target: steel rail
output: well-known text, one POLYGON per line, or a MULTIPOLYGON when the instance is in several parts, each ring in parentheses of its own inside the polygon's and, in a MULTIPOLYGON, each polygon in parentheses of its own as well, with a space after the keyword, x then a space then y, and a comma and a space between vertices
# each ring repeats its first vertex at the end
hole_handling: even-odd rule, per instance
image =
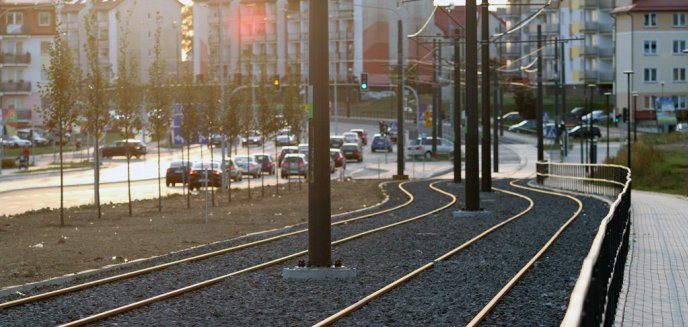
POLYGON ((523 277, 528 270, 548 251, 551 246, 571 223, 579 216, 583 208, 583 203, 575 197, 567 194, 549 191, 519 185, 515 185, 512 181, 511 186, 540 193, 558 196, 567 198, 577 203, 578 204, 578 208, 575 212, 554 234, 536 254, 519 271, 488 303, 466 326, 476 326, 485 319, 485 318, 504 297, 523 277))
MULTIPOLYGON (((58 326, 64 327, 79 326, 112 317, 147 305, 181 295, 196 290, 210 286, 235 276, 255 271, 279 264, 299 257, 307 254, 307 250, 302 251, 253 266, 197 283, 159 295, 132 303, 67 323, 58 326)), ((434 186, 441 181, 437 181, 430 184, 430 188, 451 198, 450 202, 440 207, 404 220, 380 227, 332 242, 332 246, 339 245, 362 237, 377 232, 395 227, 421 219, 448 208, 452 206, 457 201, 455 196, 434 186)))
MULTIPOLYGON (((121 280, 138 276, 168 268, 180 264, 198 261, 264 244, 307 232, 307 228, 282 234, 252 242, 239 245, 170 262, 129 272, 84 283, 52 291, 10 301, 5 302, 0 304, 0 309, 8 308, 38 301, 106 284, 121 280)), ((331 223, 333 226, 338 225, 347 224, 397 210, 409 205, 415 200, 414 196, 403 187, 408 182, 398 183, 398 188, 410 198, 403 203, 394 207, 382 210, 356 217, 331 223)), ((358 209, 353 211, 337 214, 344 215, 353 213, 366 209, 358 209)), ((381 205, 386 202, 386 200, 379 204, 381 205)))
POLYGON ((423 272, 432 268, 438 263, 446 260, 457 253, 467 248, 494 231, 515 220, 520 218, 534 208, 534 203, 531 198, 517 193, 504 190, 493 187, 492 189, 500 192, 522 198, 529 202, 528 207, 524 210, 504 221, 495 225, 450 251, 389 284, 355 303, 314 325, 314 327, 328 326, 359 309, 389 292, 408 281, 418 276, 423 272))

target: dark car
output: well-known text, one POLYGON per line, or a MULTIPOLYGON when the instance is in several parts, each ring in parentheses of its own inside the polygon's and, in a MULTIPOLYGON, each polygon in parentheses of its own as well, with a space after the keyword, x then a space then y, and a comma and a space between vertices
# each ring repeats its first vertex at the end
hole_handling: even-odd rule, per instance
POLYGON ((175 186, 176 183, 180 183, 185 184, 189 177, 190 171, 188 170, 192 167, 192 162, 179 160, 173 160, 170 164, 166 171, 166 186, 175 186))
POLYGON ((373 138, 371 145, 371 152, 375 152, 379 150, 387 151, 389 152, 393 152, 393 145, 391 139, 387 136, 379 135, 375 135, 373 138))
POLYGON ((345 143, 340 149, 346 160, 357 160, 358 162, 362 162, 363 160, 363 152, 359 146, 355 143, 345 143))
POLYGON ((519 123, 511 126, 507 129, 511 132, 518 133, 529 133, 533 134, 536 133, 537 123, 535 120, 524 120, 519 123))
POLYGON ((590 135, 597 137, 601 137, 601 132, 599 128, 594 126, 592 126, 592 132, 590 126, 583 126, 579 125, 572 128, 568 133, 569 136, 575 138, 583 137, 585 138, 589 138, 592 136, 590 135))
POLYGON ((507 113, 500 117, 498 117, 498 121, 502 121, 506 124, 513 124, 522 121, 523 119, 519 112, 514 111, 512 112, 507 113))
POLYGON ((345 170, 346 165, 346 161, 340 149, 336 149, 332 148, 330 150, 330 156, 334 163, 335 168, 340 167, 344 168, 345 170))
POLYGON ((280 166, 282 162, 285 156, 285 155, 293 153, 299 153, 298 148, 297 146, 286 146, 281 148, 281 151, 278 157, 278 163, 280 166))
POLYGON ((203 162, 195 163, 192 167, 190 172, 189 189, 191 190, 195 189, 200 190, 203 186, 204 188, 206 181, 205 181, 207 173, 207 187, 220 187, 222 182, 222 176, 221 163, 214 161, 212 162, 203 162))
POLYGON ((330 136, 330 148, 332 148, 339 149, 345 142, 343 136, 330 136))
POLYGON ((291 176, 301 176, 306 178, 308 173, 308 164, 307 157, 303 154, 296 153, 286 154, 281 166, 281 177, 285 179, 291 176))
POLYGON ((102 158, 111 158, 115 156, 136 157, 137 159, 141 157, 146 155, 147 151, 146 146, 142 141, 134 139, 129 139, 127 140, 121 140, 114 143, 101 148, 102 158))
POLYGON ((258 153, 260 154, 254 154, 252 155, 256 161, 257 163, 261 165, 261 173, 267 173, 271 175, 275 174, 275 168, 272 157, 268 154, 262 153, 258 153))

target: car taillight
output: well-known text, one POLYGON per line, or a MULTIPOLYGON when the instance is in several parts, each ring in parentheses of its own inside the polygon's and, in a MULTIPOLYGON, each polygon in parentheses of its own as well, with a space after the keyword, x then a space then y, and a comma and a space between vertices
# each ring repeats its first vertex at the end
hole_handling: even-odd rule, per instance
POLYGON ((269 163, 268 161, 267 166, 269 168, 273 167, 272 166, 272 163, 269 163))
POLYGON ((341 161, 342 158, 341 157, 337 157, 336 160, 337 161, 341 161))
POLYGON ((193 170, 189 173, 192 175, 194 175, 198 174, 198 171, 193 170))
POLYGON ((235 169, 234 166, 229 166, 231 167, 228 169, 233 170, 235 169))
POLYGON ((282 165, 282 167, 287 167, 288 166, 287 162, 283 162, 282 165))
POLYGON ((302 161, 300 164, 299 162, 299 167, 304 167, 305 165, 302 161))
POLYGON ((355 155, 360 155, 360 153, 361 152, 357 151, 356 150, 355 155))
POLYGON ((254 164, 250 164, 250 168, 253 169, 256 167, 254 164))
POLYGON ((212 171, 212 175, 218 175, 221 173, 218 171, 212 171))
POLYGON ((170 174, 171 170, 169 167, 166 171, 166 174, 170 174))
POLYGON ((414 149, 418 150, 422 150, 422 147, 420 146, 418 146, 414 149))

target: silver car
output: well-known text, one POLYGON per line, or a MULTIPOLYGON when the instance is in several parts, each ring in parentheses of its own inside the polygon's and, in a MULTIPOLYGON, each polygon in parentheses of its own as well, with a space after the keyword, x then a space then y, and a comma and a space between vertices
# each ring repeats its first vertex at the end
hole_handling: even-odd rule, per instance
MULTIPOLYGON (((427 137, 425 138, 419 138, 415 140, 412 140, 407 148, 407 155, 413 157, 423 157, 426 159, 432 159, 432 137, 427 137)), ((454 143, 444 138, 438 138, 436 143, 437 151, 437 155, 448 155, 449 158, 453 158, 454 152, 454 143)))
POLYGON ((242 169, 242 175, 249 175, 256 178, 260 175, 261 166, 255 160, 253 156, 243 155, 238 155, 229 159, 233 161, 242 169))
POLYGON ((290 176, 294 175, 298 176, 307 177, 308 168, 308 164, 307 157, 303 154, 298 154, 294 153, 285 155, 281 165, 281 176, 286 179, 290 176))

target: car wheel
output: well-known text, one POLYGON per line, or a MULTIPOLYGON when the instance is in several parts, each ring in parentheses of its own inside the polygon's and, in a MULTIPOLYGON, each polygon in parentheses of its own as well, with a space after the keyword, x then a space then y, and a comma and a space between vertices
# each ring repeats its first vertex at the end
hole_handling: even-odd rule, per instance
POLYGON ((429 151, 424 154, 424 158, 428 160, 432 158, 432 153, 429 151))
POLYGON ((166 182, 166 186, 169 187, 170 187, 170 183, 168 182, 166 182))

